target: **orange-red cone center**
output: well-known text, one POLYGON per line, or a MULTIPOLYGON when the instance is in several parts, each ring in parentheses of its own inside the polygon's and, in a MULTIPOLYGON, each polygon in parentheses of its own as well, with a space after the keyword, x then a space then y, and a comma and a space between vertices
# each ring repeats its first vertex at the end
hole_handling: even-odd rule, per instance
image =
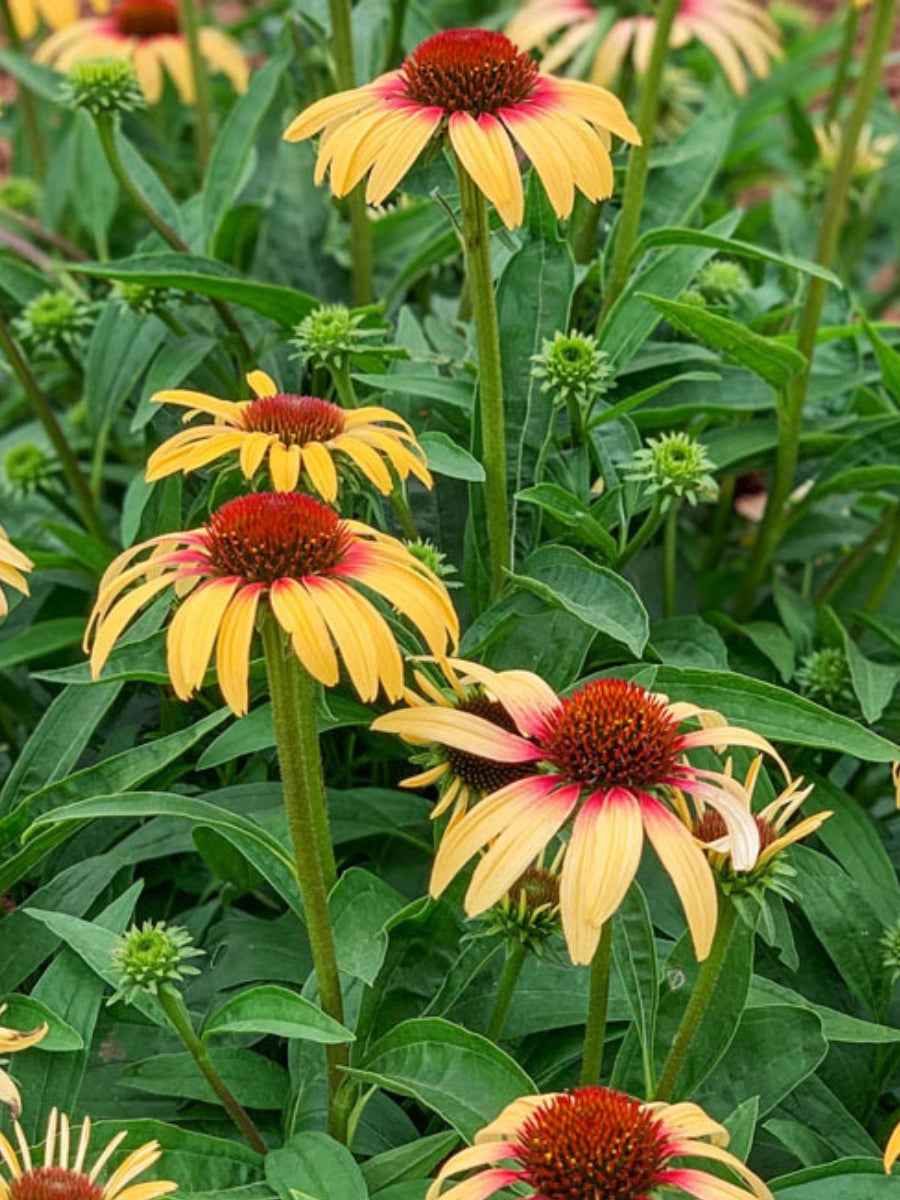
POLYGON ((302 445, 312 442, 325 442, 335 437, 343 431, 345 424, 344 412, 338 405, 312 396, 285 394, 280 394, 270 397, 262 397, 251 402, 243 411, 243 424, 246 429, 278 435, 282 443, 302 445))
POLYGON ((448 113, 463 111, 476 116, 519 104, 531 95, 538 77, 538 66, 529 54, 521 52, 504 34, 476 29, 461 29, 440 33, 424 41, 409 55, 401 70, 408 97, 418 104, 441 107, 448 113))
MULTIPOLYGON (((727 836, 729 832, 724 819, 719 812, 709 809, 694 823, 693 834, 698 840, 705 843, 711 843, 727 836)), ((758 830, 760 841, 760 851, 764 850, 775 842, 779 836, 778 832, 770 822, 755 814, 754 820, 758 830)))
POLYGON ((118 32, 125 36, 145 38, 163 35, 177 35, 180 31, 180 27, 177 3, 173 0, 120 0, 114 10, 112 18, 118 32))
POLYGON ((260 493, 237 498, 227 503, 211 515, 207 526, 208 552, 214 566, 222 575, 237 576, 248 582, 273 582, 281 578, 298 578, 325 573, 339 563, 349 544, 350 536, 338 513, 327 505, 307 495, 292 493, 260 493))
POLYGON ((596 788, 639 786, 645 788, 665 782, 675 767, 678 753, 679 727, 669 714, 665 703, 638 685, 618 679, 594 680, 569 697, 563 698, 547 719, 547 730, 541 741, 548 760, 568 778, 596 788))
POLYGON ((658 1177, 667 1160, 666 1141, 657 1121, 636 1101, 626 1095, 601 1087, 587 1087, 553 1098, 532 1116, 518 1135, 519 1150, 516 1154, 528 1184, 542 1200, 643 1200, 658 1181, 658 1177))
POLYGON ((103 1188, 93 1182, 83 1173, 58 1167, 41 1167, 24 1173, 19 1178, 10 1180, 7 1185, 9 1192, 10 1200, 102 1200, 103 1188))

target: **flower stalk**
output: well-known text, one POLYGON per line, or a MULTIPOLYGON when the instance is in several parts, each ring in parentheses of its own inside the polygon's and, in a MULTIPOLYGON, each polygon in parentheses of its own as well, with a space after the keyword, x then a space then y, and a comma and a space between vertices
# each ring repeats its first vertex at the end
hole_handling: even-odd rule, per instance
POLYGON ((642 94, 637 124, 642 141, 632 149, 630 156, 606 294, 597 326, 599 332, 608 313, 624 289, 628 276, 632 252, 639 230, 649 168, 649 161, 659 115, 663 75, 668 53, 670 35, 682 0, 661 0, 656 16, 656 26, 648 69, 642 80, 642 94))
POLYGON ((673 498, 665 518, 664 535, 663 614, 666 619, 675 615, 676 597, 678 522, 680 502, 673 498))
MULTIPOLYGON (((17 97, 22 115, 24 131, 30 154, 35 177, 40 181, 45 178, 47 166, 47 153, 42 131, 35 97, 31 90, 21 81, 17 81, 17 97)), ((16 53, 23 53, 23 44, 13 19, 9 0, 0 0, 0 24, 6 44, 16 53)))
POLYGON ((520 976, 527 957, 528 948, 524 942, 512 942, 508 945, 506 957, 487 1031, 488 1038, 495 1042, 499 1040, 502 1034, 520 976))
POLYGON ((668 1101, 673 1098, 681 1071, 696 1037, 722 972, 730 945, 737 918, 737 911, 733 903, 725 898, 720 898, 720 911, 716 932, 709 955, 701 965, 695 986, 664 1064, 658 1082, 654 1099, 668 1101))
POLYGON ((585 1045, 580 1082, 582 1086, 596 1086, 601 1078, 607 1019, 612 943, 612 923, 610 919, 604 925, 598 946, 591 964, 588 1012, 585 1036, 585 1045))
POLYGON ((179 0, 180 19, 184 34, 190 60, 195 96, 196 138, 200 175, 202 179, 209 160, 212 146, 212 126, 209 75, 200 47, 200 26, 197 0, 179 0))
POLYGON ((854 55, 859 27, 860 10, 853 0, 849 0, 844 18, 842 39, 831 92, 825 116, 825 125, 831 124, 839 114, 841 103, 846 93, 846 87, 854 55))
MULTIPOLYGON (((343 1006, 333 930, 328 907, 328 893, 336 880, 336 870, 328 823, 323 776, 315 713, 315 683, 303 669, 274 620, 264 618, 261 628, 288 823, 295 854, 297 872, 322 1009, 335 1020, 343 1023, 343 1006)), ((329 1128, 334 1136, 340 1136, 337 1095, 342 1079, 341 1068, 347 1064, 347 1050, 342 1044, 324 1047, 328 1066, 329 1128)))
MULTIPOLYGON (((779 405, 779 441, 772 483, 765 512, 752 557, 736 600, 735 613, 738 620, 744 620, 752 613, 758 588, 766 575, 772 555, 781 537, 785 509, 792 490, 799 456, 800 434, 820 322, 827 294, 828 281, 814 276, 809 283, 798 327, 797 347, 807 360, 806 368, 789 386, 779 405)), ((848 208, 848 202, 860 138, 874 103, 881 80, 882 65, 892 39, 898 0, 876 0, 860 81, 852 109, 843 128, 840 153, 825 199, 815 260, 821 267, 832 268, 836 258, 848 208)))
POLYGON ((234 1123, 254 1150, 263 1155, 268 1154, 268 1148, 253 1120, 231 1091, 213 1063, 206 1046, 194 1029, 180 993, 172 985, 166 984, 159 988, 157 995, 160 1004, 179 1037, 234 1123))
POLYGON ((457 162, 467 282, 471 298, 477 347, 482 448, 486 479, 487 528, 490 554, 490 587, 492 600, 500 594, 511 563, 510 519, 508 506, 505 420, 499 330, 490 255, 488 202, 461 162, 457 162))

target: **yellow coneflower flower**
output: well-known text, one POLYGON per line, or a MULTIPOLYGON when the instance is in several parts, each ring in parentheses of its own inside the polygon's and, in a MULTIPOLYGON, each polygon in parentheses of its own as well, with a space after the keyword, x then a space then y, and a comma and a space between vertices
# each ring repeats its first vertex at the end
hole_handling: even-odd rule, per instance
MULTIPOLYGON (((888 134, 876 136, 871 125, 866 125, 861 132, 853 168, 853 176, 855 180, 862 180, 882 170, 898 142, 897 136, 888 134)), ((835 170, 841 154, 842 144, 842 130, 840 124, 832 123, 826 126, 814 126, 814 132, 818 146, 820 162, 826 171, 831 172, 835 170)))
MULTIPOLYGON (((502 763, 432 741, 422 752, 428 762, 427 769, 400 782, 400 786, 406 788, 439 787, 440 799, 431 814, 432 820, 440 817, 452 807, 454 820, 463 815, 472 803, 529 774, 529 766, 502 763)), ((410 709, 437 706, 473 714, 507 731, 515 732, 515 723, 505 707, 479 679, 482 669, 461 659, 440 659, 440 665, 448 687, 442 689, 419 667, 414 667, 412 674, 420 690, 407 689, 403 696, 410 709)), ((533 676, 521 671, 506 671, 499 674, 526 689, 533 676)))
POLYGON ((84 642, 96 679, 121 632, 147 602, 171 585, 184 598, 169 627, 167 641, 168 669, 176 695, 188 700, 201 686, 215 646, 218 681, 225 700, 238 716, 247 712, 250 647, 261 606, 265 606, 291 639, 294 651, 307 672, 327 687, 339 682, 341 660, 361 700, 372 701, 381 686, 389 699, 398 700, 404 688, 401 652, 386 620, 359 588, 376 593, 405 616, 422 634, 431 652, 440 656, 458 637, 458 621, 445 587, 400 542, 357 521, 342 519, 336 511, 308 494, 260 493, 233 499, 214 512, 203 528, 155 537, 122 553, 104 574, 84 642), (135 562, 148 549, 148 558, 135 562))
POLYGON ((610 133, 636 144, 641 139, 618 98, 591 84, 542 75, 534 61, 502 34, 478 29, 462 29, 436 34, 414 49, 401 68, 362 87, 324 98, 302 113, 285 132, 286 140, 298 141, 323 132, 315 178, 320 184, 328 173, 334 194, 343 197, 368 174, 367 202, 381 205, 433 140, 446 134, 455 155, 510 228, 522 224, 524 208, 523 189, 515 148, 517 144, 533 164, 559 217, 572 212, 576 187, 594 202, 613 194, 613 170, 609 154, 610 133))
MULTIPOLYGON (((761 79, 769 73, 772 61, 783 57, 777 28, 764 9, 752 0, 683 0, 670 34, 670 47, 677 50, 695 39, 704 44, 717 60, 734 92, 745 94, 748 89, 748 70, 761 79)), ((545 48, 544 69, 553 70, 569 61, 575 53, 595 36, 607 5, 586 0, 529 0, 507 28, 508 35, 525 49, 545 48)), ((638 75, 647 71, 656 27, 655 17, 648 15, 622 16, 601 40, 592 63, 591 78, 596 85, 609 85, 615 78, 630 52, 638 75)))
POLYGON ((378 718, 372 728, 407 738, 436 742, 501 764, 530 765, 530 772, 487 797, 447 829, 437 852, 431 882, 432 895, 439 896, 473 856, 488 846, 473 875, 465 900, 466 913, 473 916, 491 908, 574 815, 562 870, 561 907, 563 929, 573 963, 588 963, 596 950, 602 926, 618 908, 638 870, 645 832, 679 894, 700 960, 708 955, 717 921, 716 887, 710 864, 692 836, 664 801, 674 787, 701 798, 724 817, 733 861, 739 870, 751 867, 759 855, 759 834, 740 784, 725 774, 693 766, 683 756, 695 747, 752 746, 782 762, 769 742, 747 729, 728 726, 718 714, 656 695, 633 683, 615 679, 593 680, 570 696, 559 697, 544 681, 526 672, 529 684, 468 664, 470 674, 487 685, 513 719, 518 732, 509 732, 475 714, 436 705, 395 711, 378 718), (683 732, 682 723, 695 718, 704 728, 683 732))
MULTIPOLYGON (((183 102, 189 104, 195 101, 194 79, 186 39, 181 29, 177 0, 117 0, 108 16, 78 21, 52 35, 36 51, 34 60, 66 73, 77 62, 102 59, 123 59, 131 63, 147 101, 153 105, 162 97, 165 72, 171 77, 183 102)), ((239 43, 215 27, 203 26, 199 32, 200 50, 210 70, 227 75, 237 92, 245 92, 249 82, 249 67, 239 43)))
POLYGON ((129 1154, 111 1174, 105 1184, 99 1183, 99 1178, 110 1159, 127 1135, 127 1131, 120 1132, 110 1141, 88 1171, 86 1162, 91 1132, 91 1120, 85 1117, 70 1165, 73 1133, 68 1116, 54 1108, 51 1112, 46 1132, 42 1164, 35 1166, 23 1131, 17 1121, 14 1127, 19 1153, 4 1135, 0 1132, 0 1160, 9 1177, 0 1174, 0 1200, 141 1200, 156 1200, 177 1190, 177 1184, 170 1181, 152 1181, 136 1184, 131 1182, 157 1162, 162 1154, 158 1142, 152 1140, 129 1154))
POLYGON ((188 407, 185 422, 203 412, 215 418, 216 424, 195 426, 178 433, 160 446, 149 458, 146 480, 154 481, 178 471, 188 472, 205 466, 228 453, 239 452, 241 471, 249 480, 267 459, 273 487, 278 491, 292 491, 302 476, 329 503, 338 496, 338 475, 335 458, 358 470, 382 493, 389 496, 394 485, 391 468, 402 481, 413 473, 427 488, 433 485, 423 454, 408 423, 390 410, 376 406, 349 410, 317 397, 281 393, 272 378, 257 370, 246 377, 257 398, 246 402, 231 402, 193 391, 167 390, 152 396, 154 402, 188 407))
MULTIPOLYGON (((24 39, 31 38, 37 31, 42 21, 55 30, 62 29, 76 22, 80 16, 78 0, 9 0, 9 10, 15 28, 20 37, 24 39)), ((110 0, 90 0, 90 6, 95 12, 102 13, 108 12, 110 0)))
MULTIPOLYGON (((28 583, 24 576, 24 572, 30 572, 34 567, 34 563, 10 542, 2 525, 0 525, 0 584, 5 584, 17 590, 25 595, 29 594, 28 583)), ((8 613, 8 604, 0 587, 0 619, 8 613)))
MULTIPOLYGON (((39 1043, 45 1037, 49 1027, 44 1023, 30 1031, 22 1031, 0 1026, 0 1056, 27 1049, 39 1043)), ((14 1082, 4 1070, 0 1069, 0 1103, 7 1104, 16 1118, 21 1114, 21 1100, 19 1092, 14 1082)), ((3 1004, 0 1008, 0 1017, 4 1014, 8 1006, 3 1004)))
POLYGON ((885 1172, 890 1174, 900 1154, 900 1123, 894 1129, 886 1145, 883 1157, 883 1163, 885 1172))
POLYGON ((525 1186, 533 1199, 576 1200, 616 1196, 617 1200, 643 1200, 658 1189, 675 1189, 698 1200, 741 1200, 751 1195, 761 1200, 774 1200, 764 1182, 725 1148, 729 1133, 694 1103, 643 1103, 623 1093, 599 1086, 517 1099, 475 1136, 475 1145, 450 1156, 426 1194, 426 1200, 484 1200, 508 1188, 525 1186), (741 1181, 740 1186, 702 1170, 673 1165, 675 1158, 708 1159, 729 1168, 741 1181), (443 1192, 443 1186, 451 1176, 477 1169, 477 1173, 443 1192))
MULTIPOLYGON (((759 832, 759 852, 755 862, 743 871, 749 879, 757 877, 790 846, 817 831, 833 814, 828 811, 816 813, 786 828, 813 790, 813 784, 804 788, 802 776, 790 781, 785 789, 768 805, 756 814, 752 812, 752 798, 763 762, 760 755, 752 763, 743 785, 743 798, 759 832)), ((696 840, 703 845, 715 867, 720 870, 732 864, 728 839, 728 831, 720 814, 708 808, 701 796, 694 796, 690 806, 679 791, 673 795, 673 804, 687 827, 691 829, 696 840)))

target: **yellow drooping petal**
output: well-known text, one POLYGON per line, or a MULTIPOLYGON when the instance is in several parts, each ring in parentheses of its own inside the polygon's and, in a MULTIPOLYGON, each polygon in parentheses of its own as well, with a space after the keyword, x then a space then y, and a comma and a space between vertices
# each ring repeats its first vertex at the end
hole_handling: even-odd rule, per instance
POLYGON ((329 449, 321 443, 309 442, 302 449, 302 467, 306 472, 315 490, 328 502, 334 502, 338 494, 338 475, 329 449))
POLYGON ((453 113, 449 123, 449 136, 455 152, 463 166, 479 188, 495 206, 507 228, 519 227, 524 219, 524 194, 519 166, 507 129, 494 117, 486 113, 477 119, 466 112, 453 113))
POLYGON ((294 650, 306 670, 324 686, 334 686, 340 678, 339 664, 333 648, 329 630, 310 594, 301 582, 289 579, 282 579, 273 584, 269 596, 270 605, 277 621, 291 637, 294 650))
POLYGON ((167 639, 167 656, 169 672, 175 692, 181 700, 188 700, 201 687, 209 664, 222 619, 240 582, 236 578, 205 581, 181 604, 170 624, 167 639))
POLYGON ((644 828, 651 843, 664 868, 671 878, 683 906, 692 937, 697 958, 701 961, 708 957, 717 924, 718 902, 714 876, 704 854, 696 844, 689 830, 659 802, 646 795, 641 803, 644 828))

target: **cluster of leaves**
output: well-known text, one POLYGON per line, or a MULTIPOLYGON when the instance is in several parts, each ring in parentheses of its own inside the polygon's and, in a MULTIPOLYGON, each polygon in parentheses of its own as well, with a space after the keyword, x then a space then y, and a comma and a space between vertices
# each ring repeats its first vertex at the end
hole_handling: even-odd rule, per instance
MULTIPOLYGON (((571 1086, 582 1049, 589 977, 556 947, 528 959, 499 1046, 485 1037, 506 944, 498 926, 473 939, 455 888, 438 902, 423 900, 434 849, 429 800, 396 787, 406 768, 403 748, 367 731, 377 711, 335 691, 319 709, 339 881, 330 898, 349 1029, 319 1012, 281 802, 269 704, 235 723, 210 689, 189 706, 171 698, 163 651, 164 606, 151 607, 117 649, 101 682, 93 684, 77 650, 98 579, 119 544, 190 526, 239 487, 234 472, 145 483, 146 454, 176 423, 148 403, 162 386, 238 395, 239 367, 259 366, 297 391, 330 387, 322 366, 297 359, 296 329, 320 304, 348 302, 349 231, 344 215, 312 181, 312 150, 281 143, 286 118, 327 87, 328 6, 317 3, 243 21, 245 43, 267 57, 242 98, 217 90, 218 138, 198 185, 188 114, 169 93, 155 115, 127 113, 115 138, 128 172, 190 251, 175 253, 120 191, 87 115, 60 108, 58 76, 5 49, 0 62, 35 93, 54 155, 45 183, 0 192, 0 228, 15 234, 0 255, 0 300, 99 500, 107 539, 84 532, 56 457, 16 381, 0 379, 0 492, 6 532, 35 559, 31 597, 0 628, 0 991, 18 1028, 48 1021, 49 1036, 15 1063, 29 1137, 36 1142, 52 1105, 129 1125, 129 1145, 158 1137, 181 1194, 270 1200, 420 1200, 436 1165, 516 1096, 571 1086), (212 1061, 273 1149, 264 1159, 244 1145, 153 996, 107 999, 120 984, 110 952, 123 929, 145 919, 177 921, 206 953, 181 990, 212 1061), (324 1135, 325 1043, 349 1041, 351 1072, 366 1088, 350 1152, 324 1135), (230 305, 243 337, 222 325, 214 301, 230 305)), ((888 765, 900 755, 900 602, 893 584, 900 544, 900 329, 888 319, 897 284, 877 274, 900 246, 900 155, 857 195, 812 369, 797 491, 768 592, 746 621, 731 614, 756 527, 751 508, 777 453, 779 394, 805 367, 787 330, 810 277, 823 182, 809 110, 830 82, 837 29, 794 31, 787 60, 740 102, 710 77, 689 129, 655 150, 632 278, 600 330, 604 382, 579 441, 546 371, 548 342, 573 330, 594 333, 599 272, 580 265, 538 186, 529 188, 525 227, 494 235, 516 559, 503 597, 489 606, 483 530, 483 468, 471 440, 477 376, 467 324, 459 319, 462 275, 453 173, 442 159, 420 166, 405 183, 406 198, 373 223, 378 307, 354 314, 365 336, 348 364, 358 395, 390 405, 413 424, 438 479, 434 492, 410 490, 414 524, 460 573, 465 652, 497 667, 531 668, 560 690, 604 670, 714 710, 773 739, 816 788, 804 811, 833 810, 816 843, 791 851, 793 905, 771 896, 759 934, 742 923, 678 1086, 728 1125, 735 1148, 789 1200, 874 1200, 900 1184, 880 1177, 877 1156, 900 1099, 900 1006, 894 986, 898 954, 882 942, 900 920, 896 822, 888 765), (702 442, 697 494, 660 488, 654 465, 670 433, 702 442), (674 510, 672 600, 662 598, 663 521, 674 510)), ((641 1093, 643 1060, 663 1060, 697 971, 678 906, 661 872, 649 861, 615 921, 608 1057, 612 1085, 641 1093)), ((361 0, 353 18, 360 79, 383 69, 392 25, 387 0, 361 0)), ((489 4, 413 4, 403 34, 410 46, 440 25, 496 17, 489 4)), ((18 143, 23 136, 14 105, 0 119, 18 143)), ((885 100, 876 123, 890 133, 899 123, 885 100)), ((600 213, 601 254, 614 209, 600 213)), ((367 514, 390 528, 391 509, 367 514)))

